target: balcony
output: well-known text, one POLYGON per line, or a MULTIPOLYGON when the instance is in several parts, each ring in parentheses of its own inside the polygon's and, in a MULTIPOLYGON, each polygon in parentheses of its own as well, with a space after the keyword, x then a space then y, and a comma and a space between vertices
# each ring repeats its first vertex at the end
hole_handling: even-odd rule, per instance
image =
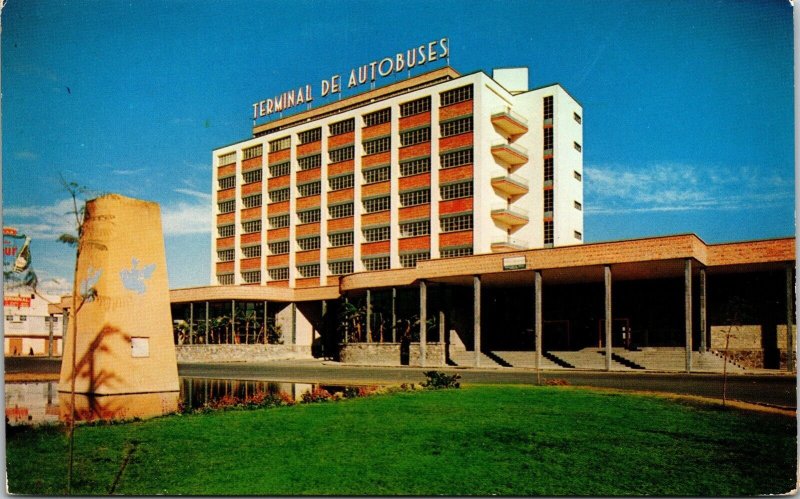
POLYGON ((529 220, 528 211, 521 208, 504 205, 500 205, 492 206, 491 215, 496 222, 512 227, 522 226, 528 223, 529 220))
POLYGON ((493 252, 516 251, 528 249, 528 243, 525 241, 508 237, 503 240, 492 242, 491 249, 493 252))
POLYGON ((527 179, 513 174, 508 174, 503 176, 493 177, 491 180, 491 185, 496 189, 504 193, 509 197, 515 197, 525 194, 529 191, 527 179))
POLYGON ((521 135, 528 131, 528 127, 527 120, 520 115, 514 112, 508 107, 504 107, 494 111, 491 116, 491 120, 494 126, 496 127, 508 136, 513 137, 521 135))
POLYGON ((509 165, 514 166, 522 165, 528 161, 528 153, 527 148, 516 144, 510 144, 505 141, 494 141, 491 146, 491 153, 498 159, 509 165))

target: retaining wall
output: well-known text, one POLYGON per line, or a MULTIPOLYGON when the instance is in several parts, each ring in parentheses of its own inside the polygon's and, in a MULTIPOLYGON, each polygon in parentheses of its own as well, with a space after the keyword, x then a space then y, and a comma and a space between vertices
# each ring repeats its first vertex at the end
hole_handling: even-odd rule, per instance
POLYGON ((252 345, 179 345, 175 346, 178 363, 203 362, 222 362, 245 361, 255 362, 288 359, 308 359, 312 358, 310 345, 302 345, 260 344, 252 345))
MULTIPOLYGON (((379 366, 401 366, 401 343, 350 343, 340 345, 340 362, 351 364, 379 366)), ((426 343, 426 367, 445 366, 445 343, 426 343)), ((408 366, 420 366, 420 345, 417 341, 409 345, 408 366)))

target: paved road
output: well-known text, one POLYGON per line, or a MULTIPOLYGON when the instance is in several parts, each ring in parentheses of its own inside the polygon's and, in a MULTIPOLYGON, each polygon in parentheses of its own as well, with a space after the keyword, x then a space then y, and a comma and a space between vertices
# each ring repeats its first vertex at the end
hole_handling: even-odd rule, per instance
MULTIPOLYGON (((316 360, 303 361, 278 361, 267 363, 196 363, 179 365, 180 376, 317 383, 354 384, 420 382, 425 379, 422 373, 428 369, 405 367, 376 367, 350 366, 316 360)), ((656 391, 712 397, 720 397, 722 392, 722 376, 718 374, 705 374, 577 371, 573 370, 542 371, 542 380, 558 378, 566 380, 569 384, 622 389, 656 391)), ((796 377, 778 374, 749 374, 745 375, 728 375, 728 394, 731 399, 790 408, 797 407, 796 377)), ((441 368, 445 372, 461 374, 462 382, 488 384, 494 383, 535 384, 538 376, 534 370, 509 368, 495 369, 471 369, 441 368)), ((60 359, 18 357, 6 359, 6 373, 59 373, 60 359)))

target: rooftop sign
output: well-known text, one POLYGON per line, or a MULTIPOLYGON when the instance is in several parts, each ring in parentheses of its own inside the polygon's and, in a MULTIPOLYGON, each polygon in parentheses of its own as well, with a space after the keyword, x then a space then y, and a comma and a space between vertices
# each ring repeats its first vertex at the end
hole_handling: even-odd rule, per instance
MULTIPOLYGON (((449 38, 441 38, 398 53, 351 69, 347 75, 347 89, 374 82, 381 78, 431 62, 449 57, 449 38)), ((299 105, 313 101, 312 84, 306 84, 294 89, 284 92, 279 95, 256 102, 252 105, 254 121, 260 117, 269 116, 274 113, 288 110, 299 105)), ((341 93, 343 81, 341 74, 336 74, 327 79, 321 80, 319 88, 320 97, 341 93)))

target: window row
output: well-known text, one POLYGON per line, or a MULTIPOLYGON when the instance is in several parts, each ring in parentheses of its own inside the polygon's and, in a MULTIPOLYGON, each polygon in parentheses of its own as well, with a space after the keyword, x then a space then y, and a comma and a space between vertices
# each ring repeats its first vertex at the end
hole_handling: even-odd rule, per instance
POLYGON ((230 200, 218 203, 218 210, 220 214, 230 213, 235 211, 235 200, 230 200))
POLYGON ((473 131, 473 116, 462 118, 440 124, 441 137, 444 138, 468 132, 473 131))
POLYGON ((229 176, 231 177, 227 177, 218 179, 219 190, 220 189, 229 189, 235 187, 235 176, 229 176))
POLYGON ((431 141, 431 132, 429 126, 424 128, 420 128, 400 133, 400 142, 401 146, 408 146, 431 141))
POLYGON ((256 195, 249 196, 243 198, 243 204, 245 208, 250 208, 257 207, 262 205, 262 197, 261 193, 256 195))
POLYGON ((225 166, 236 162, 236 151, 219 156, 218 159, 218 166, 225 166))
POLYGON ((379 138, 363 142, 363 151, 364 155, 369 155, 389 151, 391 147, 391 142, 390 137, 382 137, 379 138))
POLYGON ((335 163, 353 159, 355 150, 354 146, 350 145, 345 147, 329 151, 329 163, 335 163))
POLYGON ((291 136, 285 136, 287 137, 280 138, 269 142, 269 148, 270 152, 275 152, 291 148, 291 136))
POLYGON ((400 105, 400 116, 403 117, 419 114, 429 111, 431 107, 431 100, 430 96, 401 104, 400 105))
POLYGON ((328 181, 330 190, 333 191, 351 188, 354 186, 354 174, 348 174, 331 178, 330 177, 328 181))
POLYGON ((419 205, 423 204, 430 203, 430 191, 431 190, 427 189, 413 191, 400 193, 399 198, 401 208, 402 207, 406 207, 419 205))
POLYGON ((440 104, 442 107, 465 101, 473 99, 473 89, 472 85, 468 85, 440 93, 440 104))
POLYGON ((263 152, 263 147, 261 144, 254 146, 243 150, 243 159, 246 160, 262 156, 263 152))
POLYGON ((447 200, 473 196, 473 184, 471 180, 470 181, 447 185, 440 187, 441 200, 447 200))
POLYGON ((466 165, 474 163, 473 148, 464 149, 441 154, 440 159, 441 168, 448 168, 466 165))
POLYGON ((298 141, 300 145, 315 142, 321 140, 321 128, 318 127, 314 129, 298 133, 298 141))
POLYGON ((298 166, 300 171, 303 171, 322 167, 321 166, 321 155, 319 154, 303 157, 298 159, 298 166))
POLYGON ((387 108, 381 110, 370 113, 363 116, 364 126, 367 127, 385 123, 389 122, 391 119, 391 108, 387 108))
POLYGON ((430 260, 430 252, 421 252, 417 253, 400 254, 400 263, 402 267, 407 268, 412 267, 416 267, 417 261, 430 260))

